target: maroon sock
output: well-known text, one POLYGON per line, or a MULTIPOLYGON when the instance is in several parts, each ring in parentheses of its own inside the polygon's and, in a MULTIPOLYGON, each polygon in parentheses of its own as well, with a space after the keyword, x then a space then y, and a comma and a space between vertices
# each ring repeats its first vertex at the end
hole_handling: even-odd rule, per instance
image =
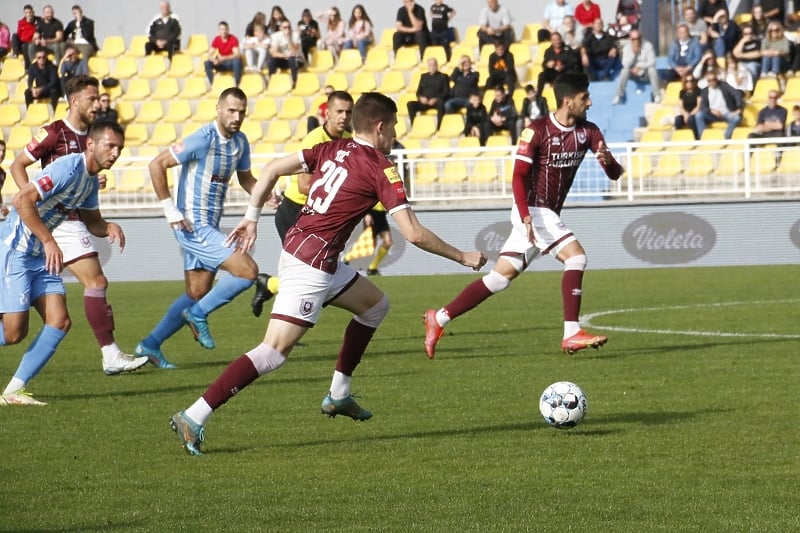
POLYGON ((84 293, 84 309, 87 320, 91 327, 100 347, 107 346, 115 342, 113 333, 114 327, 114 321, 112 308, 107 302, 105 294, 105 290, 95 289, 87 289, 84 293))
POLYGON ((562 283, 562 296, 564 312, 564 321, 577 322, 579 318, 582 292, 582 280, 584 272, 581 270, 567 270, 563 272, 562 283))
POLYGON ((353 319, 346 329, 341 349, 337 358, 336 370, 347 376, 352 376, 353 372, 359 363, 376 329, 365 325, 353 319))
POLYGON ((493 294, 487 287, 482 279, 478 279, 463 289, 459 295, 448 304, 444 308, 450 318, 453 319, 469 311, 487 299, 493 294))
POLYGON ((231 363, 208 388, 203 395, 203 397, 211 408, 215 410, 226 402, 237 393, 254 381, 259 377, 256 368, 250 358, 246 355, 242 355, 231 363))

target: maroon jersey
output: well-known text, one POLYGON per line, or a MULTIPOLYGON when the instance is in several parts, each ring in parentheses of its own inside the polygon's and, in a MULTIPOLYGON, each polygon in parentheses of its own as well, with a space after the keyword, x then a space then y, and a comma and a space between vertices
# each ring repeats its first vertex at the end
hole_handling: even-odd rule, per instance
POLYGON ((385 155, 370 145, 355 139, 342 139, 320 144, 300 152, 305 172, 313 175, 308 197, 295 225, 288 230, 284 243, 285 250, 312 267, 331 273, 335 272, 338 262, 338 255, 344 248, 353 230, 367 212, 379 201, 384 205, 388 213, 409 207, 402 181, 396 168, 385 155))
MULTIPOLYGON (((565 127, 558 123, 552 113, 535 120, 530 126, 522 131, 518 145, 515 160, 512 185, 515 203, 523 220, 529 213, 528 206, 547 208, 557 213, 561 210, 579 167, 588 149, 596 152, 604 138, 598 127, 593 122, 581 121, 570 127, 565 127)), ((610 179, 618 179, 622 172, 620 165, 613 159, 604 169, 610 179)))
POLYGON ((71 125, 63 120, 57 120, 40 128, 36 134, 25 148, 26 153, 32 161, 40 160, 42 167, 47 166, 55 160, 65 155, 83 152, 86 147, 88 132, 75 130, 71 125))

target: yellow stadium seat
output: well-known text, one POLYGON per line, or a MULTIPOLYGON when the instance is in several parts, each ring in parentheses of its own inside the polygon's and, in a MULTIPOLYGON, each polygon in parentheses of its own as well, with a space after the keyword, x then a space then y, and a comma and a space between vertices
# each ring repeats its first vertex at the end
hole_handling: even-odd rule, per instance
POLYGON ((122 100, 118 100, 113 107, 117 112, 118 116, 118 120, 120 124, 126 124, 134 120, 136 116, 135 108, 132 102, 122 100))
POLYGON ((506 133, 497 133, 499 134, 488 135, 486 142, 486 147, 505 148, 510 148, 512 144, 510 134, 506 133))
POLYGON ((178 137, 176 129, 173 123, 162 122, 154 125, 153 132, 148 141, 149 144, 164 149, 176 141, 178 137))
POLYGON ((715 171, 715 175, 727 178, 737 176, 744 171, 744 160, 742 152, 739 150, 725 150, 720 156, 715 171))
MULTIPOLYGON (((776 152, 776 145, 769 144, 767 145, 760 145, 753 150, 750 161, 750 172, 758 176, 762 177, 771 173, 777 167, 776 152)), ((795 149, 790 149, 789 151, 798 151, 795 149)))
POLYGON ((289 94, 292 90, 293 81, 290 74, 281 72, 277 72, 270 77, 265 93, 267 96, 284 96, 289 94))
POLYGON ((307 125, 307 120, 303 119, 304 120, 298 120, 296 124, 295 130, 294 130, 292 139, 299 141, 302 141, 308 133, 307 125))
POLYGON ((794 149, 787 149, 782 152, 782 156, 779 164, 777 168, 777 172, 784 175, 794 177, 798 174, 800 174, 800 150, 794 149))
POLYGON ((235 86, 233 74, 228 72, 217 72, 215 74, 209 91, 211 95, 217 97, 225 90, 235 86))
POLYGON ((441 159, 451 157, 451 147, 449 139, 439 138, 433 138, 428 141, 426 148, 433 151, 424 154, 423 157, 433 159, 441 159))
MULTIPOLYGON (((757 122, 757 116, 759 111, 759 107, 751 103, 745 105, 742 114, 741 126, 755 126, 757 122)), ((719 122, 712 123, 712 127, 717 127, 726 128, 726 123, 723 121, 717 121, 719 122)))
POLYGON ((25 104, 25 97, 24 93, 27 88, 27 82, 19 82, 16 86, 13 93, 9 95, 8 103, 17 104, 25 104))
POLYGON ((256 120, 245 120, 240 127, 240 131, 245 134, 247 138, 251 145, 256 142, 260 141, 263 136, 263 130, 261 122, 256 120))
POLYGON ((191 120, 184 123, 181 132, 181 138, 185 138, 195 132, 205 124, 192 120, 191 120))
POLYGON ((443 115, 443 119, 438 131, 437 136, 443 138, 458 138, 463 134, 465 125, 464 119, 460 113, 451 113, 443 115))
POLYGON ((479 45, 478 32, 480 29, 480 25, 468 25, 465 30, 461 43, 476 49, 479 45))
POLYGON ((112 87, 103 87, 101 86, 100 90, 100 94, 106 94, 110 97, 113 102, 121 98, 123 93, 122 86, 120 83, 112 87))
POLYGON ((161 102, 156 100, 150 100, 142 103, 135 119, 135 122, 146 124, 151 124, 160 121, 163 117, 163 108, 161 102))
POLYGON ((778 78, 770 78, 760 77, 756 83, 752 94, 749 100, 751 104, 757 104, 762 105, 767 103, 768 99, 768 95, 770 91, 776 91, 781 92, 778 78))
POLYGON ((335 65, 333 55, 330 50, 318 48, 311 52, 311 57, 307 69, 309 72, 318 73, 326 73, 333 69, 335 65))
POLYGON ((625 169, 625 173, 628 177, 630 179, 636 180, 650 176, 652 172, 652 161, 650 155, 641 153, 633 153, 629 162, 623 166, 625 169))
POLYGON ((671 178, 679 176, 683 167, 683 163, 680 154, 672 151, 666 151, 658 155, 656 164, 652 172, 652 177, 665 178, 671 178))
POLYGON ((248 98, 254 98, 259 96, 263 93, 265 88, 264 77, 259 73, 245 73, 242 77, 239 87, 246 94, 248 98))
POLYGON ((400 71, 387 71, 382 74, 381 82, 377 89, 380 92, 386 94, 393 94, 401 92, 405 89, 406 85, 404 75, 404 73, 400 71))
POLYGON ((437 132, 437 119, 435 116, 427 115, 417 115, 412 124, 411 129, 408 134, 410 138, 425 139, 429 139, 437 132))
POLYGON ((664 106, 660 106, 656 110, 653 116, 648 123, 647 129, 651 131, 668 131, 673 129, 675 112, 672 107, 664 106))
POLYGON ((141 123, 131 123, 126 127, 125 134, 125 141, 127 146, 136 147, 140 146, 147 142, 149 136, 146 125, 141 123))
POLYGON ((708 151, 696 151, 690 155, 685 169, 684 170, 684 175, 688 178, 706 178, 714 171, 714 163, 712 153, 708 151))
POLYGON ((166 113, 164 115, 164 119, 166 122, 177 123, 183 123, 187 121, 191 118, 192 114, 191 108, 188 101, 181 99, 174 99, 169 102, 166 113))
MULTIPOLYGON (((145 57, 145 45, 148 43, 149 39, 148 35, 137 34, 132 36, 125 52, 126 56, 137 58, 141 58, 145 57)), ((162 57, 159 53, 152 57, 162 57)))
POLYGON ((682 142, 691 144, 695 142, 694 134, 691 129, 686 128, 682 129, 678 129, 672 131, 669 138, 670 142, 682 142))
MULTIPOLYGON (((197 57, 207 53, 210 47, 207 35, 205 34, 191 34, 187 42, 186 47, 183 53, 192 56, 197 57)), ((173 61, 174 59, 176 56, 173 56, 173 61)))
POLYGON ((443 171, 440 177, 440 182, 447 184, 460 184, 467 180, 468 175, 466 162, 464 160, 456 159, 446 161, 444 165, 443 171))
POLYGON ((478 59, 477 64, 478 67, 487 66, 488 67, 490 55, 494 52, 494 46, 489 44, 485 44, 480 50, 478 59))
POLYGON ((324 86, 331 85, 336 90, 348 91, 349 86, 349 82, 346 74, 339 72, 331 72, 325 77, 324 86))
POLYGON ((32 138, 31 128, 20 125, 11 126, 10 132, 6 141, 7 149, 15 152, 24 148, 25 148, 32 138))
POLYGON ((0 106, 0 127, 5 127, 7 128, 18 124, 22 119, 18 104, 4 104, 0 106))
MULTIPOLYGON (((468 176, 468 181, 471 183, 490 183, 494 181, 498 178, 498 171, 497 160, 493 159, 482 158, 477 160, 472 171, 468 176)), ((474 137, 470 137, 468 138, 477 139, 474 137)))
POLYGON ((537 48, 532 60, 534 65, 543 66, 544 58, 545 51, 549 48, 549 44, 540 44, 537 48))
POLYGON ((525 24, 520 41, 525 43, 537 45, 538 43, 538 33, 542 28, 542 24, 537 22, 533 22, 525 24))
POLYGON ((121 80, 129 80, 138 74, 138 66, 135 58, 126 56, 120 56, 115 61, 114 66, 111 72, 111 77, 121 80))
POLYGON ((542 95, 546 100, 548 105, 548 109, 555 111, 558 107, 557 102, 554 91, 551 85, 542 89, 542 95))
MULTIPOLYGON (((795 104, 800 104, 800 76, 795 75, 794 77, 787 79, 785 88, 782 97, 782 102, 789 102, 795 104)), ((791 121, 791 111, 790 109, 789 118, 791 121)))
POLYGON ((162 77, 157 80, 155 88, 152 94, 152 98, 160 100, 172 100, 176 98, 180 92, 177 80, 174 78, 162 77))
POLYGON ((51 107, 49 103, 39 102, 33 102, 26 110, 25 114, 20 123, 21 125, 31 127, 39 127, 44 125, 50 121, 51 117, 50 113, 51 107))
POLYGON ((147 99, 151 94, 149 81, 146 79, 140 78, 130 79, 126 89, 122 96, 123 100, 133 101, 138 102, 147 99))
POLYGON ((96 55, 89 58, 87 62, 89 74, 101 80, 109 76, 111 71, 109 62, 107 58, 96 55))
MULTIPOLYGON (((121 161, 122 157, 121 155, 115 164, 115 171, 108 170, 104 171, 100 176, 104 176, 106 181, 105 186, 103 186, 99 189, 100 193, 105 193, 116 190, 116 177, 115 172, 119 171, 118 169, 127 165, 127 163, 121 161)), ((125 150, 123 147, 123 151, 125 150)))
POLYGON ((133 155, 131 147, 126 146, 121 150, 120 155, 113 167, 118 168, 131 165, 133 155))
POLYGON ((753 128, 745 126, 740 126, 735 128, 734 128, 733 132, 731 136, 731 140, 739 140, 748 138, 749 134, 753 132, 753 128))
POLYGON ((371 92, 376 90, 377 86, 377 81, 373 72, 358 72, 354 75, 353 82, 350 88, 352 92, 357 93, 371 92))
POLYGON ((421 66, 427 69, 427 61, 432 58, 436 59, 440 68, 444 67, 447 63, 447 56, 444 47, 439 45, 430 45, 425 48, 421 60, 421 66))
POLYGON ((389 68, 391 62, 389 52, 386 48, 378 47, 374 47, 369 49, 362 69, 369 72, 381 72, 389 68))
POLYGON ((515 67, 528 66, 532 61, 529 44, 516 42, 515 43, 511 43, 509 47, 509 51, 514 57, 515 67))
POLYGON ((412 186, 422 186, 431 184, 437 181, 439 177, 439 167, 438 163, 418 160, 412 165, 412 186))
POLYGON ((398 49, 395 55, 395 58, 391 68, 394 70, 403 71, 409 71, 416 68, 419 64, 419 47, 415 45, 413 46, 405 46, 398 49))
POLYGON ((0 104, 6 103, 7 102, 9 98, 8 85, 5 83, 0 83, 0 104))
POLYGON ((282 144, 288 141, 292 136, 291 127, 289 121, 276 119, 269 122, 268 130, 262 139, 266 142, 270 142, 276 144, 282 144))
POLYGON ((284 98, 277 116, 278 118, 287 120, 298 119, 304 116, 306 112, 305 102, 303 97, 293 96, 288 96, 284 98))
POLYGON ((165 56, 159 55, 149 55, 143 58, 143 64, 138 75, 141 77, 149 79, 156 79, 166 74, 167 70, 167 61, 165 56))
POLYGON ((411 73, 410 80, 407 86, 409 92, 414 93, 417 89, 422 75, 425 71, 420 70, 416 70, 411 73))
POLYGON ((262 141, 255 143, 251 143, 252 147, 251 152, 258 155, 273 154, 278 153, 275 144, 273 143, 262 141))
POLYGON ((382 29, 379 41, 377 47, 385 49, 391 51, 393 48, 393 40, 394 34, 396 30, 393 27, 382 29))
MULTIPOLYGON (((5 200, 10 203, 10 198, 20 190, 11 176, 7 176, 0 192, 5 200)), ((7 149, 4 159, 0 164, 5 168, 9 168, 14 159, 15 155, 13 150, 7 149)))
POLYGON ((477 158, 480 154, 480 141, 478 137, 471 137, 463 136, 458 139, 456 147, 462 151, 455 152, 458 157, 471 158, 477 158))
POLYGON ((267 96, 263 96, 255 101, 253 112, 249 117, 251 120, 264 121, 270 120, 276 117, 277 113, 277 104, 274 98, 267 96))
POLYGON ((405 118, 399 117, 397 123, 395 127, 396 133, 396 139, 402 139, 408 134, 407 122, 405 118))
POLYGON ((674 81, 667 83, 664 96, 662 102, 662 106, 678 106, 680 103, 679 94, 683 87, 682 81, 674 81))
POLYGON ((647 151, 661 150, 663 148, 664 136, 661 130, 647 130, 642 133, 639 143, 653 143, 657 145, 653 147, 647 147, 647 151))
POLYGON ((101 58, 114 59, 124 54, 126 50, 126 45, 124 39, 121 35, 110 35, 105 37, 102 43, 101 48, 97 51, 96 55, 101 58))
POLYGON ((203 96, 208 92, 206 80, 204 78, 194 77, 189 77, 184 80, 183 88, 179 94, 180 98, 191 100, 198 99, 203 96))
POLYGON ((54 112, 51 120, 63 120, 67 116, 69 108, 68 103, 64 101, 59 101, 54 112))
POLYGON ((412 101, 416 101, 417 97, 413 92, 403 92, 396 98, 396 102, 398 110, 398 115, 402 117, 409 117, 407 106, 408 102, 412 101))
POLYGON ((699 146, 698 148, 704 150, 718 150, 722 148, 726 142, 724 135, 724 129, 706 128, 703 132, 700 140, 705 142, 713 141, 713 144, 699 146))
POLYGON ((297 96, 309 97, 317 95, 321 89, 318 74, 303 71, 298 73, 297 83, 291 93, 292 95, 297 96))
POLYGON ((297 141, 288 142, 284 143, 282 147, 278 152, 284 154, 290 154, 298 152, 301 148, 301 143, 297 141))
POLYGON ((450 68, 455 69, 459 64, 461 57, 466 55, 472 61, 474 61, 474 49, 468 45, 460 44, 452 48, 451 55, 451 59, 450 68))
POLYGON ((126 169, 114 173, 116 184, 116 191, 120 193, 133 193, 141 191, 145 188, 146 181, 149 182, 149 177, 143 170, 137 169, 126 169))
POLYGON ((167 76, 175 78, 189 78, 195 70, 194 64, 191 56, 184 54, 174 54, 166 74, 167 76))
POLYGON ((196 121, 205 123, 216 119, 217 115, 217 98, 205 98, 197 102, 197 106, 193 118, 196 121))
POLYGON ((344 49, 339 54, 338 60, 335 67, 335 71, 339 72, 350 73, 354 72, 360 69, 362 65, 362 58, 358 49, 344 49))

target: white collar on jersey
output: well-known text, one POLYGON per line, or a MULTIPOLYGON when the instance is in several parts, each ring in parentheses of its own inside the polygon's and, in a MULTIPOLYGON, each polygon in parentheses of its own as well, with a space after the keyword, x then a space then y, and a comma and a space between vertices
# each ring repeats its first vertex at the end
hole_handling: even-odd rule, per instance
POLYGON ((374 145, 372 144, 368 141, 358 137, 353 137, 352 140, 360 144, 368 146, 374 148, 374 145))
POLYGON ((88 129, 86 130, 78 130, 75 126, 70 123, 67 117, 64 117, 62 120, 65 125, 71 130, 77 134, 81 135, 85 135, 88 133, 88 129))
POLYGON ((226 144, 232 140, 233 136, 229 137, 231 138, 225 136, 220 130, 217 120, 215 119, 213 122, 215 129, 222 144, 226 144))
POLYGON ((554 112, 550 112, 549 114, 549 118, 552 123, 558 128, 564 132, 569 132, 574 130, 575 129, 575 125, 569 126, 570 127, 565 126, 558 122, 558 121, 555 117, 554 112))

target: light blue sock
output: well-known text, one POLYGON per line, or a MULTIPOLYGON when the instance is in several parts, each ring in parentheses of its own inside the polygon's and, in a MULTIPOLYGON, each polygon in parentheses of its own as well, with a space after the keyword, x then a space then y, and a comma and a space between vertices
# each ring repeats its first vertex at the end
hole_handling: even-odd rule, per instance
POLYGON ((204 317, 233 300, 237 295, 246 290, 254 284, 255 280, 250 280, 230 275, 220 279, 211 290, 195 304, 191 307, 191 312, 197 316, 204 317))
POLYGON ((141 343, 147 347, 154 349, 159 349, 163 342, 183 327, 184 323, 181 314, 183 310, 193 305, 195 301, 189 297, 185 292, 172 303, 159 323, 154 328, 148 336, 141 343))
POLYGON ((22 359, 14 377, 26 383, 36 376, 54 354, 58 344, 62 341, 66 334, 64 331, 45 324, 31 344, 22 359))

